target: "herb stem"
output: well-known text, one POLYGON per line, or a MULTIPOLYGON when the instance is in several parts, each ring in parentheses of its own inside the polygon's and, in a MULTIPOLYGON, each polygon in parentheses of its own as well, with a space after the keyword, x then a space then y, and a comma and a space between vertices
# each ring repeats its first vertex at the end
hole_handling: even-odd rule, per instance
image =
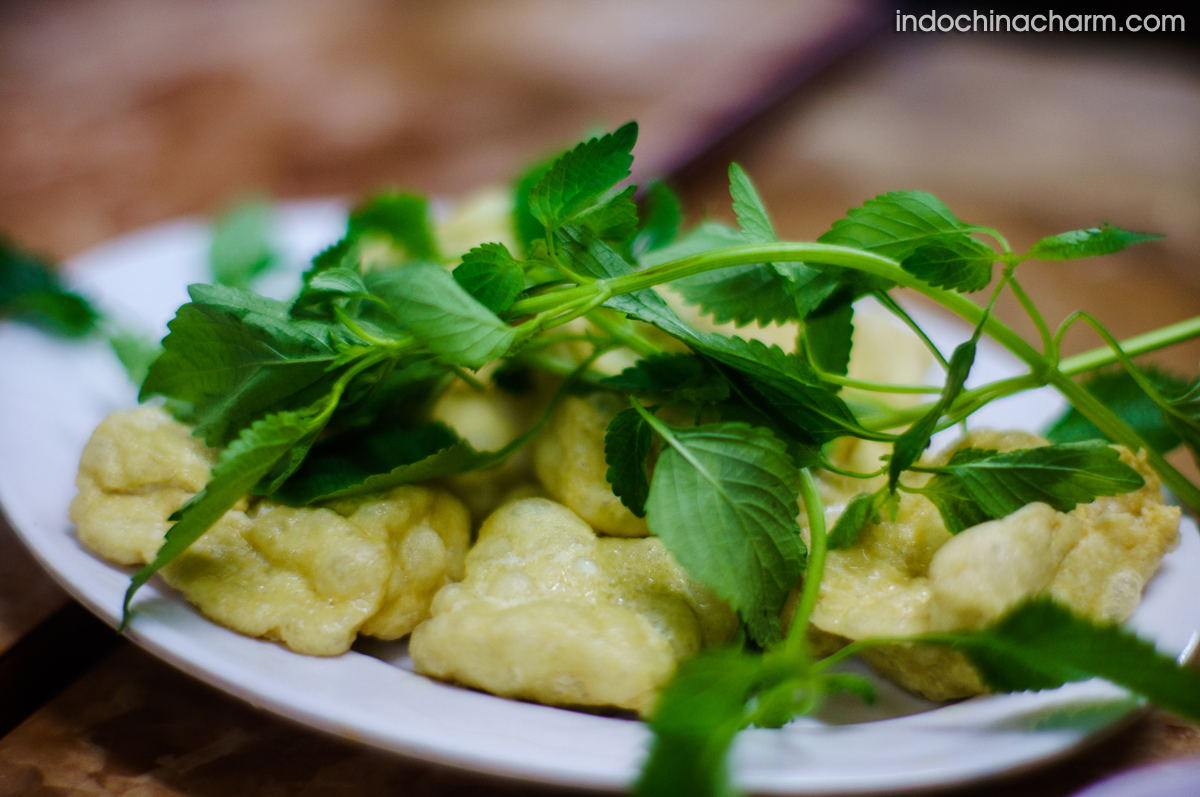
POLYGON ((1058 351, 1057 340, 1051 333, 1042 315, 1014 276, 1010 276, 1008 283, 1014 295, 1035 325, 1042 340, 1044 353, 1052 363, 1058 361, 1058 351))
POLYGON ((936 394, 941 392, 941 387, 926 385, 906 385, 859 380, 821 371, 818 375, 824 381, 843 386, 870 392, 897 394, 936 394))
MULTIPOLYGON (((886 292, 878 291, 875 296, 882 306, 906 324, 922 341, 928 349, 934 356, 944 370, 949 369, 949 364, 938 348, 909 314, 886 292)), ((934 392, 941 392, 939 388, 934 392)))
POLYGON ((810 537, 808 558, 801 595, 792 619, 785 642, 785 654, 798 656, 805 651, 806 629, 818 598, 827 550, 827 539, 823 504, 814 478, 808 468, 799 471, 800 496, 803 501, 809 525, 810 537))
POLYGON ((628 322, 618 318, 613 313, 602 308, 598 308, 587 315, 588 320, 600 329, 623 344, 636 353, 644 357, 652 356, 664 353, 663 349, 646 338, 631 327, 628 322))

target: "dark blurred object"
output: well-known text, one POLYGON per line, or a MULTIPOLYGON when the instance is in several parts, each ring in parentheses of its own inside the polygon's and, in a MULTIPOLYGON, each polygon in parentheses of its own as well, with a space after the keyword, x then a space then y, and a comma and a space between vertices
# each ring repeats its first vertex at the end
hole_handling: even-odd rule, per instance
POLYGON ((184 213, 213 210, 231 195, 262 189, 278 197, 358 193, 389 182, 446 195, 510 177, 522 166, 597 127, 611 127, 635 118, 642 124, 635 178, 664 173, 693 155, 799 76, 852 43, 877 10, 865 0, 744 0, 665 0, 580 3, 551 0, 468 0, 453 2, 366 0, 59 0, 15 0, 0 5, 0 226, 31 248, 64 256, 125 230, 184 213))
POLYGON ((1196 797, 1200 792, 1200 760, 1175 761, 1142 768, 1110 778, 1079 793, 1076 797, 1196 797))

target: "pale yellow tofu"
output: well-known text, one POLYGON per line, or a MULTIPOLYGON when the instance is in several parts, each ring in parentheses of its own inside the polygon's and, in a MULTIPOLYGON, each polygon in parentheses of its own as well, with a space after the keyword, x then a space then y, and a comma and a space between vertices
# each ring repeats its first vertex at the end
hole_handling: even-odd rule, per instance
POLYGON ((79 493, 71 504, 69 517, 76 525, 79 538, 90 549, 119 564, 142 564, 154 558, 168 527, 167 517, 207 484, 216 455, 184 425, 177 422, 159 407, 144 406, 128 412, 114 413, 99 424, 83 451, 76 483, 79 493))
POLYGON ((606 706, 646 712, 679 660, 706 645, 727 641, 737 628, 735 613, 680 568, 657 539, 598 538, 591 527, 568 508, 547 499, 529 498, 505 504, 483 524, 478 541, 467 556, 465 580, 442 589, 433 601, 432 617, 415 630, 409 648, 417 671, 500 695, 559 705, 606 706))
MULTIPOLYGON (((261 500, 252 509, 245 498, 162 572, 165 579, 210 618, 242 633, 279 640, 296 651, 316 655, 334 655, 346 651, 359 632, 386 639, 401 638, 427 617, 434 594, 444 585, 462 576, 471 523, 465 505, 445 490, 422 486, 401 486, 381 495, 339 501, 328 508, 292 508, 261 500)), ((80 492, 70 510, 82 542, 101 555, 124 564, 143 564, 153 559, 169 526, 168 516, 205 485, 215 454, 159 409, 144 408, 112 415, 100 425, 84 452, 79 479, 80 492)))
POLYGON ((609 423, 616 414, 627 407, 624 399, 614 394, 597 392, 584 397, 566 395, 555 409, 548 425, 534 443, 534 459, 537 476, 553 498, 563 504, 596 529, 605 534, 626 537, 643 537, 650 533, 645 519, 636 517, 613 492, 606 476, 608 468, 604 448, 605 434, 609 423))
MULTIPOLYGON (((1156 570, 1163 555, 1177 543, 1180 510, 1163 504, 1160 482, 1142 457, 1120 448, 1122 459, 1145 477, 1145 487, 1131 493, 1100 499, 1063 514, 1041 503, 1030 504, 1004 518, 976 525, 952 537, 945 529, 935 507, 922 496, 902 494, 896 519, 866 525, 854 547, 829 552, 819 598, 811 619, 810 636, 823 652, 829 652, 853 639, 981 628, 1027 598, 1046 593, 1075 611, 1099 620, 1122 621, 1135 609, 1145 583, 1156 570)), ((969 696, 986 690, 977 673, 959 653, 930 647, 894 646, 866 650, 862 657, 882 674, 914 692, 938 700, 969 696)), ((943 464, 958 447, 970 446, 1008 451, 1047 443, 1028 433, 981 430, 929 461, 943 464)), ((789 619, 796 592, 784 617, 789 619)), ((842 506, 833 506, 830 514, 836 516, 842 506)))

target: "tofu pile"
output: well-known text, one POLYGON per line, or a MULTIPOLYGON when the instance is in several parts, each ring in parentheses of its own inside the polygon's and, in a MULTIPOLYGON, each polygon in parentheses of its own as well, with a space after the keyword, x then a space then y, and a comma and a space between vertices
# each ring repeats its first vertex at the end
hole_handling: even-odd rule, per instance
MULTIPOLYGON (((361 634, 392 640, 411 634, 410 651, 417 672, 505 696, 556 705, 616 708, 646 713, 680 661, 706 646, 731 641, 739 627, 735 612, 681 568, 648 527, 616 498, 606 477, 604 436, 609 421, 628 405, 611 393, 564 396, 536 441, 496 469, 319 506, 291 507, 263 499, 243 499, 161 574, 210 619, 244 634, 278 641, 301 654, 338 655, 361 634)), ((851 548, 829 552, 819 599, 806 632, 818 653, 827 654, 857 639, 982 627, 1030 595, 1048 594, 1093 619, 1127 619, 1164 554, 1177 543, 1179 510, 1163 504, 1159 482, 1143 457, 1121 449, 1121 458, 1145 476, 1145 487, 1061 513, 1041 503, 951 536, 927 498, 903 492, 896 519, 868 525, 851 548)), ((103 420, 84 450, 71 512, 81 543, 115 563, 137 565, 152 561, 169 526, 168 517, 206 485, 218 456, 161 409, 146 406, 103 420)), ((525 398, 457 384, 443 394, 431 412, 480 450, 498 450, 530 428, 546 406, 545 388, 525 398)), ((985 692, 978 674, 962 655, 942 648, 897 645, 865 652, 864 657, 881 675, 937 701, 985 692)), ((916 337, 879 316, 856 315, 851 377, 882 382, 921 383, 931 359, 916 337)), ((846 438, 831 454, 842 467, 873 472, 888 446, 846 438)), ((821 479, 830 525, 854 494, 878 485, 828 474, 821 479)), ((958 443, 1007 451, 1046 443, 1026 433, 976 432, 958 443)), ((794 326, 735 331, 792 348, 794 326)), ((692 309, 671 301, 694 326, 718 330, 692 309)), ((782 618, 789 621, 799 585, 782 618)), ((953 448, 926 463, 947 461, 953 448)), ((610 371, 630 364, 614 358, 610 371)))

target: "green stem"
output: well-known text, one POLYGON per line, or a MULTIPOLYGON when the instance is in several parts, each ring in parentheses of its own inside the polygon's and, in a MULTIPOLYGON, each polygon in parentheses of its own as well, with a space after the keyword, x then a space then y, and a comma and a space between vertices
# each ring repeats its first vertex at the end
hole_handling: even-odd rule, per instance
POLYGON ((817 601, 826 557, 827 543, 824 509, 815 480, 809 470, 805 468, 800 470, 800 496, 803 501, 809 525, 810 536, 808 560, 801 594, 785 642, 785 652, 790 655, 800 655, 805 651, 806 630, 817 601))
POLYGON ((1058 358, 1056 341, 1052 335, 1043 317, 1014 276, 1009 278, 1009 285, 1014 295, 1035 325, 1043 342, 1043 351, 1051 362, 1056 362, 1058 358))
POLYGON ((943 369, 949 369, 949 364, 937 347, 910 315, 890 296, 886 292, 878 291, 874 295, 881 305, 907 325, 918 337, 937 360, 943 369))
POLYGON ((926 385, 904 385, 861 380, 840 376, 822 371, 817 374, 822 380, 846 387, 871 392, 899 394, 936 394, 941 392, 941 387, 926 385))
POLYGON ((619 341, 633 351, 644 357, 662 354, 664 350, 660 347, 632 329, 627 322, 614 317, 613 313, 602 308, 598 309, 588 314, 588 320, 600 329, 619 341))
MULTIPOLYGON (((1120 347, 1130 358, 1163 348, 1200 335, 1200 316, 1196 316, 1120 342, 1120 347)), ((1059 365, 1059 371, 1067 375, 1075 375, 1116 363, 1119 359, 1111 347, 1104 346, 1062 360, 1059 365)))

